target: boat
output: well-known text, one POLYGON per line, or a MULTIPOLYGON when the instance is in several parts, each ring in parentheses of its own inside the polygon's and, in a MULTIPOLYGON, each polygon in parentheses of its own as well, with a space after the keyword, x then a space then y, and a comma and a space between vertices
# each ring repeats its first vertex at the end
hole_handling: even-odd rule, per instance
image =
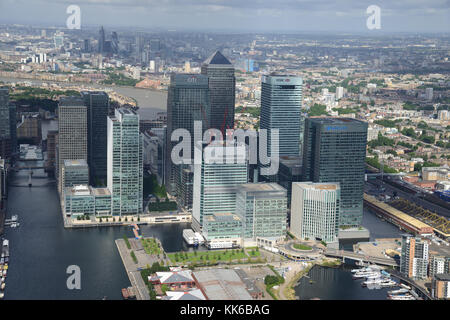
POLYGON ((0 292, 0 299, 3 299, 4 297, 4 293, 2 292, 0 292))
POLYGON ((384 279, 380 281, 380 286, 385 287, 389 287, 397 285, 397 283, 396 282, 389 279, 384 279))
POLYGON ((388 298, 392 300, 415 300, 415 298, 411 295, 395 295, 393 296, 389 296, 388 298))
POLYGON ((353 275, 354 280, 355 279, 362 278, 368 278, 375 277, 379 276, 379 273, 375 272, 364 272, 362 273, 357 273, 353 275))
POLYGON ((411 290, 411 287, 401 283, 400 286, 406 289, 411 290))
POLYGON ((5 282, 4 284, 3 282, 0 287, 1 290, 4 290, 6 286, 5 282))
POLYGON ((410 292, 408 291, 410 290, 403 288, 400 289, 388 291, 388 294, 391 295, 396 295, 406 293, 410 292))

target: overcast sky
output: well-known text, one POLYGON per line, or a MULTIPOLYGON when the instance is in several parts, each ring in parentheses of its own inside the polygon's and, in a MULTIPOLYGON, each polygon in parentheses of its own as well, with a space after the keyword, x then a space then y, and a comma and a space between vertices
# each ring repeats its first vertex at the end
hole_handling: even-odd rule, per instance
POLYGON ((0 23, 17 23, 35 25, 52 25, 65 26, 67 17, 66 8, 73 3, 81 8, 81 24, 85 26, 96 26, 100 25, 111 26, 156 28, 182 30, 229 31, 284 32, 323 31, 368 32, 366 25, 367 15, 366 10, 369 5, 378 5, 381 9, 381 32, 450 32, 450 0, 0 0, 0 23))

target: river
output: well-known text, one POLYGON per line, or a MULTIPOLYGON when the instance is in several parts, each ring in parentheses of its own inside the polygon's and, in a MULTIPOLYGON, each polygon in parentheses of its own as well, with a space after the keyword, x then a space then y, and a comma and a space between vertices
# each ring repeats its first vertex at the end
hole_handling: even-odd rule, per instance
POLYGON ((122 86, 100 85, 96 84, 64 82, 46 81, 30 79, 24 79, 0 77, 0 81, 7 83, 28 82, 34 85, 39 86, 45 83, 56 83, 62 87, 71 88, 69 87, 86 88, 96 90, 109 91, 111 90, 123 95, 127 96, 136 100, 139 107, 138 113, 143 120, 150 120, 156 118, 156 114, 159 112, 165 112, 167 108, 167 91, 122 86))
MULTIPOLYGON (((121 289, 130 285, 130 284, 114 241, 124 235, 133 236, 130 227, 116 227, 73 229, 64 229, 58 197, 55 184, 48 179, 42 170, 34 170, 33 181, 33 187, 27 187, 28 176, 26 171, 11 174, 11 183, 15 185, 25 185, 21 187, 9 187, 8 212, 8 218, 13 214, 19 214, 20 227, 16 228, 6 227, 5 237, 10 240, 10 266, 6 282, 5 299, 101 299, 105 296, 109 299, 121 299, 121 289), (69 265, 78 265, 81 270, 81 290, 68 290, 66 284, 67 277, 66 270, 69 265)), ((169 252, 187 249, 182 239, 182 229, 189 227, 189 224, 166 224, 162 225, 143 226, 141 229, 144 236, 154 236, 160 239, 164 248, 169 252)))

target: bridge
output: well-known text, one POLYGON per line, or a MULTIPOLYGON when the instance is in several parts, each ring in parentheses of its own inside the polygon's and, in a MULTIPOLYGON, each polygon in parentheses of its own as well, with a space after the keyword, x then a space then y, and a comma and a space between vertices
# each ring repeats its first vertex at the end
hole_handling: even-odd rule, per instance
POLYGON ((376 264, 381 265, 394 267, 398 267, 398 263, 394 259, 390 258, 385 258, 375 257, 344 250, 327 249, 323 252, 327 256, 344 259, 346 258, 363 262, 376 264))

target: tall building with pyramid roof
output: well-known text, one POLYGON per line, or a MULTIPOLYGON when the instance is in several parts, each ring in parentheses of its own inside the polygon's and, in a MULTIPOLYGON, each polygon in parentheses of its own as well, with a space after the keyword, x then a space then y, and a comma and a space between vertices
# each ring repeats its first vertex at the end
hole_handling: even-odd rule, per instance
POLYGON ((211 110, 209 128, 213 128, 221 130, 224 135, 227 129, 234 129, 235 90, 235 85, 236 83, 234 66, 231 63, 220 51, 216 51, 202 64, 201 73, 208 76, 209 82, 211 110))

